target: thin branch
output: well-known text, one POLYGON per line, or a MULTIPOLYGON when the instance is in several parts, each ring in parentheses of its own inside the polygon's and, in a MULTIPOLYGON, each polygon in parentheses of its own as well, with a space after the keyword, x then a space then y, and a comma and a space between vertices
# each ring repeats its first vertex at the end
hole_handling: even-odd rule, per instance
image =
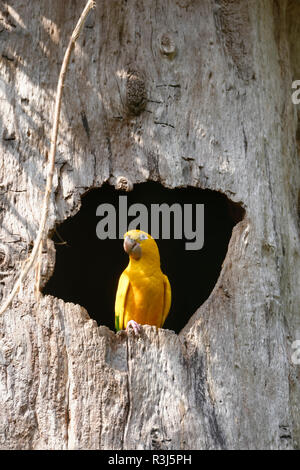
POLYGON ((46 225, 49 209, 49 202, 52 191, 52 187, 55 164, 55 159, 57 138, 61 105, 62 94, 65 77, 71 53, 74 47, 76 41, 81 31, 88 14, 92 8, 96 7, 96 2, 93 0, 88 0, 86 5, 71 36, 64 58, 60 72, 57 88, 54 116, 51 138, 51 145, 49 159, 49 163, 46 186, 43 204, 42 214, 38 232, 34 244, 33 249, 10 294, 0 309, 0 316, 9 307, 12 301, 19 290, 22 283, 31 268, 38 257, 40 250, 40 245, 45 237, 46 225))

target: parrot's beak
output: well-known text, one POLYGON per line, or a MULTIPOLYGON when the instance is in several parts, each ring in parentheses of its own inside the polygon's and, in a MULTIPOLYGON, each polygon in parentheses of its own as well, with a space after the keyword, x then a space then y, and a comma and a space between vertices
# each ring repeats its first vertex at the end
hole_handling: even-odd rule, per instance
POLYGON ((140 244, 133 239, 128 236, 126 236, 126 237, 124 240, 124 244, 123 244, 125 252, 134 259, 137 260, 138 260, 141 258, 142 252, 140 244))

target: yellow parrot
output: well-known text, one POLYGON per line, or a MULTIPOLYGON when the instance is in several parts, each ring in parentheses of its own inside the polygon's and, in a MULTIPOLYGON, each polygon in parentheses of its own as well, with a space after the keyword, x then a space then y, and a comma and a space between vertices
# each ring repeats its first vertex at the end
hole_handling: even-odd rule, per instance
POLYGON ((121 275, 119 280, 115 303, 115 327, 117 331, 124 329, 128 330, 130 325, 133 329, 135 334, 139 333, 141 324, 153 325, 159 328, 163 326, 170 309, 171 301, 171 287, 167 276, 162 273, 160 266, 160 257, 158 248, 154 239, 148 234, 140 230, 130 230, 124 234, 124 250, 129 256, 129 263, 127 267, 121 275))

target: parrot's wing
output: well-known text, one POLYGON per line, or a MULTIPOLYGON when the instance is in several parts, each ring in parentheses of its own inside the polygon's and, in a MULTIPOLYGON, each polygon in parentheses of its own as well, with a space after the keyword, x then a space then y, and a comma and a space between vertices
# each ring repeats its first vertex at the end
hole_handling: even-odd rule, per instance
POLYGON ((123 272, 120 277, 116 296, 115 307, 115 327, 117 331, 122 330, 124 327, 124 313, 126 302, 126 298, 128 289, 130 282, 129 278, 125 272, 123 272))
POLYGON ((168 315, 170 309, 171 303, 171 287, 167 276, 165 275, 163 275, 164 287, 164 303, 162 320, 161 327, 162 327, 168 315))

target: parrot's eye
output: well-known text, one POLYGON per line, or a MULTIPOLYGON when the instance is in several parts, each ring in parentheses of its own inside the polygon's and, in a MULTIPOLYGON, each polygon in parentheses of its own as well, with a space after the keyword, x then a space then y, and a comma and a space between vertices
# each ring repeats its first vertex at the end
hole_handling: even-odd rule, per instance
POLYGON ((140 240, 143 240, 148 239, 147 235, 145 234, 141 234, 139 237, 140 240))

